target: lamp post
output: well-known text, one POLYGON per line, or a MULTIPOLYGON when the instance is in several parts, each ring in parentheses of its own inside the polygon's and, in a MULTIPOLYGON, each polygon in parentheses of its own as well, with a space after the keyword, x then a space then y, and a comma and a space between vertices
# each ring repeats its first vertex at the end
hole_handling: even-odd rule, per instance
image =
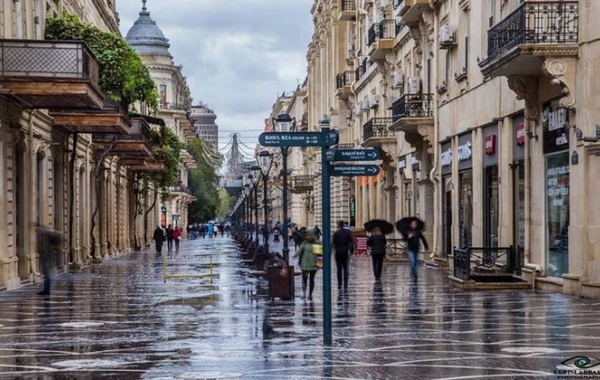
POLYGON ((259 236, 258 205, 258 183, 260 174, 260 167, 257 165, 255 165, 250 168, 250 173, 248 177, 252 181, 254 188, 254 211, 255 219, 254 217, 255 222, 254 227, 256 235, 256 241, 259 242, 259 236))
POLYGON ((247 234, 250 230, 251 215, 250 204, 250 195, 251 191, 249 183, 246 183, 244 186, 245 190, 244 195, 244 203, 245 225, 245 230, 247 234))
POLYGON ((257 160, 259 164, 260 170, 263 177, 263 188, 264 228, 263 235, 264 233, 264 244, 265 252, 269 254, 269 233, 267 225, 268 221, 268 200, 267 196, 268 186, 268 175, 271 169, 272 165, 272 156, 270 152, 266 151, 262 151, 258 153, 257 160))
MULTIPOLYGON (((283 166, 283 187, 282 191, 283 215, 283 246, 282 253, 285 262, 289 264, 289 249, 288 242, 289 244, 288 233, 288 184, 287 179, 288 175, 287 160, 289 151, 289 147, 281 147, 283 166)), ((292 119, 286 112, 281 112, 274 121, 275 130, 278 132, 293 132, 295 128, 295 119, 292 119)))

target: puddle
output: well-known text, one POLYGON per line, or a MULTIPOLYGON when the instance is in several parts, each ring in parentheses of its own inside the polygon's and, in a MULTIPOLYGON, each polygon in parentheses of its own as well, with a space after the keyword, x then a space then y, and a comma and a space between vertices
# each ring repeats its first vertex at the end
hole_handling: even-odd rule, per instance
POLYGON ((109 368, 113 368, 123 366, 124 363, 108 360, 96 360, 91 359, 87 360, 71 360, 56 362, 51 365, 59 368, 80 369, 88 369, 109 368))

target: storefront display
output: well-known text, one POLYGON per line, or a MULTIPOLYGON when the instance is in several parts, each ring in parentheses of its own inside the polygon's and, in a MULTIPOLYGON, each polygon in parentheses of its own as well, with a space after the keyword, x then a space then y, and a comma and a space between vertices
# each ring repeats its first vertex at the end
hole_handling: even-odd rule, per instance
POLYGON ((513 245, 515 248, 515 262, 511 262, 511 267, 518 272, 524 264, 525 238, 525 144, 525 120, 523 115, 519 115, 513 118, 513 162, 511 166, 513 173, 513 245))
POLYGON ((554 277, 560 277, 569 271, 568 259, 569 247, 569 194, 570 168, 568 147, 569 143, 568 133, 565 129, 568 124, 568 110, 558 107, 557 102, 550 102, 544 106, 543 117, 542 121, 544 134, 544 152, 546 156, 546 237, 547 257, 547 275, 554 277))
POLYGON ((460 247, 472 246, 473 207, 473 202, 472 198, 473 194, 472 156, 472 134, 468 133, 459 137, 458 153, 459 179, 459 243, 460 247))

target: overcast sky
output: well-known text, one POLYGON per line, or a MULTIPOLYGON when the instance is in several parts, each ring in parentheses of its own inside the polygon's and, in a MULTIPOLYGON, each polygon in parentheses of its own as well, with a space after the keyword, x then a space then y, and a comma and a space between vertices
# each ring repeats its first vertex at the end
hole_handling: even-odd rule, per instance
MULTIPOLYGON (((202 101, 210 105, 218 115, 217 122, 220 128, 220 148, 225 147, 233 131, 241 131, 243 142, 252 147, 256 144, 259 131, 264 128, 264 120, 269 114, 277 95, 296 88, 298 81, 302 82, 306 74, 306 51, 312 32, 310 11, 312 0, 148 0, 147 5, 152 17, 170 41, 170 51, 176 63, 184 66, 183 70, 188 79, 194 102, 202 101)), ((121 31, 124 36, 138 16, 142 4, 142 0, 117 0, 121 21, 121 31)))

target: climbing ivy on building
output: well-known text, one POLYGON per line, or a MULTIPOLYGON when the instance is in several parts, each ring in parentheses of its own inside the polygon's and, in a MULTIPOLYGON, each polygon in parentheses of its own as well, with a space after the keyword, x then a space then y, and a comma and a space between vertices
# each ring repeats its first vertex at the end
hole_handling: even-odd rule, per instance
POLYGON ((90 24, 83 23, 76 15, 65 14, 60 18, 47 18, 45 37, 49 40, 76 40, 86 42, 89 47, 98 60, 100 67, 100 87, 105 92, 115 101, 119 102, 126 111, 130 111, 133 104, 139 102, 146 106, 151 113, 156 114, 158 110, 158 92, 147 68, 143 63, 136 51, 129 46, 125 39, 115 33, 103 31, 90 24))

